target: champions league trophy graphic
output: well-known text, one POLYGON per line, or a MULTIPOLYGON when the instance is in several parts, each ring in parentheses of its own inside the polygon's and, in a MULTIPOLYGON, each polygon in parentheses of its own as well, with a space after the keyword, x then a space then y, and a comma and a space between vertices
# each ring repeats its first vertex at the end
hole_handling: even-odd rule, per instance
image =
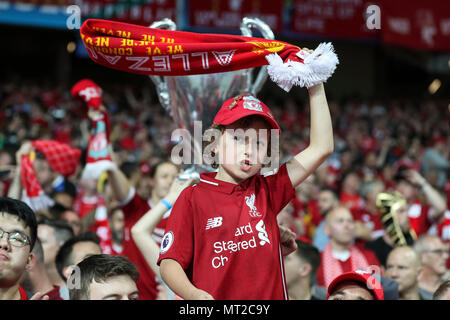
MULTIPOLYGON (((193 155, 190 159, 198 159, 188 164, 183 162, 184 166, 190 166, 177 178, 183 180, 193 177, 198 179, 201 172, 213 171, 213 167, 203 162, 202 145, 202 132, 198 132, 199 122, 204 130, 210 126, 216 113, 225 100, 240 94, 248 94, 255 95, 259 92, 267 78, 267 65, 260 68, 254 83, 253 79, 253 69, 246 69, 228 72, 185 76, 159 76, 153 75, 149 76, 156 86, 159 100, 166 111, 170 113, 178 128, 183 129, 191 136, 182 138, 190 141, 193 155)), ((259 19, 244 17, 240 29, 243 36, 252 37, 251 28, 257 28, 265 39, 274 40, 274 35, 269 26, 259 19)), ((176 30, 176 24, 168 18, 155 22, 149 27, 163 29, 176 30)), ((224 57, 217 57, 226 59, 226 52, 224 57)))

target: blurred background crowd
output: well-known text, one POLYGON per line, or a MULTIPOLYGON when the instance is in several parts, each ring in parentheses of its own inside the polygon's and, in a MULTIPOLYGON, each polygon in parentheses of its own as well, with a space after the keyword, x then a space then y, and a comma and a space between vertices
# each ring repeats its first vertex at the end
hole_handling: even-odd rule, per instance
MULTIPOLYGON (((279 224, 294 231, 298 241, 297 252, 285 257, 286 278, 291 299, 325 298, 321 288, 329 286, 329 277, 335 272, 326 262, 328 243, 336 249, 338 244, 348 249, 355 247, 362 251, 370 265, 378 266, 385 277, 397 282, 396 299, 430 299, 439 286, 449 280, 450 212, 450 99, 449 89, 450 52, 448 37, 435 42, 435 47, 416 47, 392 40, 379 43, 379 36, 357 39, 341 34, 317 34, 303 30, 296 35, 277 25, 271 25, 280 39, 314 48, 322 39, 333 40, 341 62, 335 75, 325 84, 333 125, 335 151, 323 164, 296 189, 298 195, 278 216, 279 224), (414 251, 400 250, 382 220, 382 209, 377 200, 380 194, 398 192, 405 201, 404 210, 394 213, 405 239, 405 246, 414 251)), ((111 129, 110 141, 114 151, 114 160, 141 199, 152 199, 152 192, 163 184, 156 176, 160 161, 170 161, 170 153, 174 145, 170 135, 176 127, 173 120, 160 104, 154 86, 148 78, 110 70, 96 65, 80 53, 81 42, 75 31, 52 30, 53 26, 35 24, 30 28, 19 16, 15 22, 8 21, 0 26, 7 42, 15 45, 2 48, 0 88, 0 196, 8 196, 17 167, 16 155, 26 141, 49 138, 83 150, 79 169, 67 179, 66 187, 52 190, 54 206, 36 213, 39 221, 38 236, 41 243, 42 272, 48 275, 48 284, 58 289, 54 293, 68 300, 68 292, 58 291, 65 283, 64 266, 81 261, 86 252, 121 255, 123 239, 131 236, 124 231, 125 219, 122 204, 111 190, 106 174, 96 181, 80 181, 91 127, 86 108, 81 101, 74 100, 70 93, 71 86, 81 78, 91 78, 101 86, 103 102, 110 117, 111 129), (35 39, 52 38, 52 42, 44 46, 35 39)), ((280 158, 283 163, 307 146, 309 139, 309 109, 306 89, 296 88, 287 94, 268 80, 258 96, 272 111, 281 128, 280 158)), ((228 32, 232 30, 210 25, 202 25, 191 15, 187 29, 202 32, 228 32)), ((21 285, 30 293, 34 293, 32 273, 21 285)), ((286 1, 294 8, 308 8, 309 1, 286 1)), ((251 9, 250 1, 242 1, 241 16, 251 9)), ((436 0, 429 3, 432 13, 442 4, 436 0)), ((151 6, 171 7, 171 1, 163 2, 151 6)), ((158 298, 164 299, 171 295, 163 294, 160 285, 158 298)), ((338 258, 344 270, 347 259, 338 258)), ((160 241, 162 234, 154 234, 155 241, 160 241)), ((175 9, 166 13, 175 17, 175 9)), ((219 3, 212 10, 221 11, 219 3)))

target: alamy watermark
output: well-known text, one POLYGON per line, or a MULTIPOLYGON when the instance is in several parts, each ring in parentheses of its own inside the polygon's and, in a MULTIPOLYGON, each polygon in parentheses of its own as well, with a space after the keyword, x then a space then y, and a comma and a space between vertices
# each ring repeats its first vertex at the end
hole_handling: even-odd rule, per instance
POLYGON ((66 20, 66 26, 69 30, 80 29, 81 27, 81 10, 79 6, 77 5, 71 5, 66 8, 66 12, 69 16, 66 20))
POLYGON ((377 5, 369 5, 366 9, 366 27, 370 30, 377 29, 377 30, 381 29, 381 11, 379 6, 377 5))

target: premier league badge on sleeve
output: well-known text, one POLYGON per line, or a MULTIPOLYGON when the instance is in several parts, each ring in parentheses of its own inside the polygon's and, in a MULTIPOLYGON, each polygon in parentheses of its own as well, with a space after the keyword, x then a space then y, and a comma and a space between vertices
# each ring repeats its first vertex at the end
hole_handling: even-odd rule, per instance
POLYGON ((163 254, 167 252, 173 243, 174 237, 173 233, 170 231, 169 230, 164 236, 161 243, 160 253, 163 254))

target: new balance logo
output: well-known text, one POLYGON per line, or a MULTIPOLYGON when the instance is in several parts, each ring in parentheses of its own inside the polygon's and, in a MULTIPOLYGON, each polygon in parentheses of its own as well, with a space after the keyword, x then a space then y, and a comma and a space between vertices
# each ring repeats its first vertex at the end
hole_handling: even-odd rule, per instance
POLYGON ((214 218, 209 218, 207 221, 206 228, 205 230, 218 227, 222 225, 223 218, 221 217, 216 217, 214 218))

